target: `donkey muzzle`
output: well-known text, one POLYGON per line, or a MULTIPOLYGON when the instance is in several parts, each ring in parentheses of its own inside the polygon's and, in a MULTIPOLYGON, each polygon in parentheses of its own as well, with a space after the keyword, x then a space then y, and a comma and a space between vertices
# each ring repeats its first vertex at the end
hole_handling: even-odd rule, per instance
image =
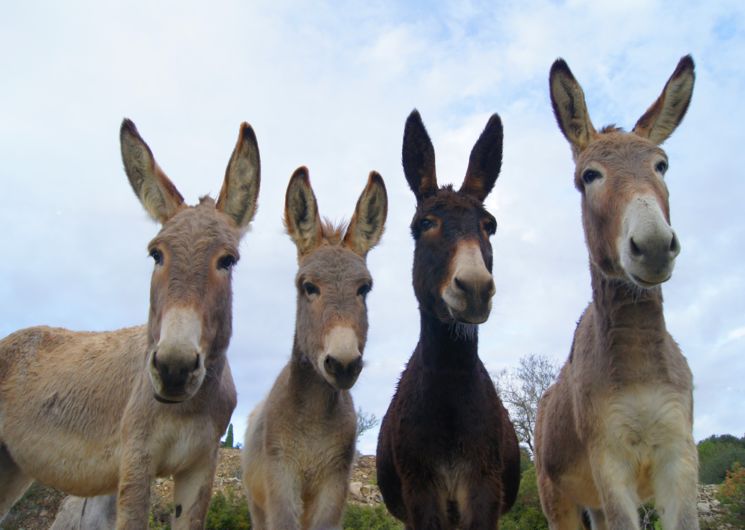
POLYGON ((363 367, 362 355, 359 349, 359 340, 354 330, 346 326, 335 326, 326 334, 324 351, 319 360, 319 369, 326 380, 332 385, 343 390, 351 388, 356 381, 363 367))

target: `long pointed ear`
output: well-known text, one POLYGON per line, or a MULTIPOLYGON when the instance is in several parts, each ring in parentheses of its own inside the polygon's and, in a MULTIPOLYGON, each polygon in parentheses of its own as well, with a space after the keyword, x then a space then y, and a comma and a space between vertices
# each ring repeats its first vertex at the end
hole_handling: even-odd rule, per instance
POLYGON ((120 138, 122 157, 126 174, 135 193, 150 216, 155 220, 163 223, 173 216, 182 205, 184 201, 182 196, 174 185, 157 164, 149 147, 139 134, 135 125, 130 119, 123 119, 120 131, 120 138))
POLYGON ((260 184, 260 159, 258 146, 255 134, 249 123, 243 122, 240 128, 239 137, 228 164, 223 185, 217 201, 217 209, 224 212, 233 219, 241 230, 245 230, 255 214, 257 206, 257 200, 260 184))
POLYGON ((690 54, 681 58, 674 72, 667 82, 660 96, 637 122, 633 130, 635 134, 646 138, 658 145, 663 143, 673 132, 681 122, 689 106, 693 90, 695 78, 694 63, 690 54))
POLYGON ((344 238, 344 244, 360 256, 365 257, 370 249, 379 242, 384 230, 384 226, 387 216, 387 194, 383 178, 373 170, 369 175, 367 184, 358 200, 354 213, 344 238))
POLYGON ((563 59, 559 58, 552 65, 549 78, 550 92, 553 110, 559 127, 562 132, 571 145, 575 159, 587 146, 597 133, 591 122, 587 108, 583 91, 581 87, 574 77, 567 64, 563 59))
POLYGON ((285 201, 285 216, 284 221, 288 233, 295 243, 298 251, 298 256, 301 257, 321 244, 322 236, 322 227, 315 196, 311 187, 307 167, 300 167, 293 174, 288 185, 285 201))
POLYGON ((407 119, 405 126, 402 151, 402 160, 405 176, 418 201, 424 197, 437 191, 434 148, 421 119, 419 112, 415 108, 407 119))
POLYGON ((483 202, 492 189, 501 169, 503 144, 503 127, 499 116, 495 113, 490 118, 484 130, 471 151, 468 167, 464 181, 459 192, 468 194, 483 202))

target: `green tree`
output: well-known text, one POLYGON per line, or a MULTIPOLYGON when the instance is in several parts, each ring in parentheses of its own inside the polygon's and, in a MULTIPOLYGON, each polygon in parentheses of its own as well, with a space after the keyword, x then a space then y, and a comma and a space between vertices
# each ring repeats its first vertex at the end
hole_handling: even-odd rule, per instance
POLYGON ((713 435, 698 443, 699 465, 699 481, 704 484, 719 484, 724 481, 727 471, 732 469, 736 462, 745 465, 745 436, 739 438, 729 434, 723 435, 713 435))
POLYGON ((221 447, 226 448, 234 448, 233 423, 230 423, 227 430, 225 440, 221 443, 221 447))

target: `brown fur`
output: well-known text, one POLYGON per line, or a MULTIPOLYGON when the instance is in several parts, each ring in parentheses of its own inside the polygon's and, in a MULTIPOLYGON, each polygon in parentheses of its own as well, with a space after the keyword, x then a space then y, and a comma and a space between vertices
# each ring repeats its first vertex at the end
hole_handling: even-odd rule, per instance
POLYGON ((372 172, 348 228, 321 221, 306 169, 301 167, 292 177, 286 195, 285 224, 298 249, 297 296, 297 314, 292 356, 276 380, 268 396, 251 414, 246 435, 246 449, 243 453, 243 480, 254 526, 259 530, 328 529, 340 527, 356 440, 356 417, 349 389, 355 382, 360 371, 368 327, 365 297, 373 283, 364 261, 366 254, 381 238, 387 211, 387 198, 382 178, 372 172))
POLYGON ((501 167, 502 129, 498 115, 493 115, 472 151, 463 185, 457 193, 450 185, 438 188, 435 174, 434 149, 418 113, 414 111, 408 118, 404 132, 403 162, 406 178, 417 199, 417 208, 410 227, 415 240, 413 283, 420 310, 421 326, 419 342, 401 377, 395 394, 381 425, 377 451, 377 478, 387 509, 410 529, 450 528, 497 529, 499 516, 510 509, 516 498, 520 477, 518 444, 514 428, 478 355, 478 325, 489 317, 494 287, 492 276, 492 249, 489 239, 496 229, 496 220, 484 208, 483 201, 494 185, 501 167))
POLYGON ((612 125, 595 132, 586 109, 582 90, 563 61, 558 60, 551 69, 550 83, 552 100, 559 127, 571 144, 576 164, 575 185, 582 194, 582 218, 590 259, 593 299, 578 323, 568 361, 564 365, 555 384, 540 399, 536 424, 536 464, 541 502, 552 529, 579 529, 582 510, 587 509, 594 529, 639 529, 637 506, 653 498, 665 529, 698 529, 696 509, 697 454, 692 435, 692 376, 686 361, 665 326, 660 283, 668 279, 680 246, 671 227, 667 188, 662 177, 668 161, 659 144, 670 135, 682 119, 690 99, 693 85, 693 64, 690 57, 683 58, 661 95, 629 134, 612 125))
MULTIPOLYGON (((74 332, 59 328, 37 327, 18 331, 0 342, 0 516, 5 514, 34 478, 73 495, 88 496, 117 493, 117 528, 140 529, 147 527, 150 482, 154 476, 175 476, 175 501, 187 516, 174 517, 173 528, 203 528, 216 461, 216 447, 236 404, 236 395, 225 353, 231 333, 231 270, 220 266, 227 255, 236 258, 240 235, 253 214, 259 182, 258 153, 254 132, 245 123, 228 169, 223 196, 229 198, 235 193, 228 181, 242 182, 253 190, 243 198, 249 203, 234 211, 229 200, 218 208, 208 197, 192 208, 184 205, 180 194, 158 166, 132 122, 125 120, 121 131, 123 160, 133 188, 150 215, 164 224, 149 246, 156 260, 152 279, 149 324, 110 332, 74 332), (161 330, 161 321, 175 314, 192 319, 185 324, 179 320, 161 330), (198 340, 179 336, 180 330, 197 331, 198 340)), ((109 500, 99 496, 103 511, 109 500)))

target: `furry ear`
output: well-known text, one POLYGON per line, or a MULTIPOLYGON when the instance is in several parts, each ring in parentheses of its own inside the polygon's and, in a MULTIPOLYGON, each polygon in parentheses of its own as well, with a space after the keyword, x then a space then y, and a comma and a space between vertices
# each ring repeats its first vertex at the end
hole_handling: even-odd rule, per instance
POLYGON ((225 175, 224 182, 217 201, 217 209, 223 212, 233 219, 240 230, 245 230, 255 214, 257 206, 257 200, 260 184, 260 159, 258 145, 254 131, 248 123, 243 122, 240 128, 239 137, 228 164, 225 175))
POLYGON ((673 132, 682 121, 690 104, 695 80, 694 63, 690 54, 681 58, 674 72, 667 82, 660 96, 638 121, 634 127, 633 132, 638 135, 646 138, 658 145, 663 143, 673 132))
POLYGON ((567 64, 563 59, 557 59, 552 65, 549 78, 550 92, 553 110, 559 127, 570 144, 575 159, 587 146, 597 133, 591 122, 585 101, 584 94, 581 87, 574 77, 567 64))
POLYGON ((365 257, 370 249, 378 243, 384 231, 384 226, 387 215, 387 194, 383 178, 373 170, 369 175, 367 184, 359 198, 352 218, 344 238, 344 244, 360 256, 365 257))
POLYGON ((437 191, 434 148, 421 119, 419 112, 415 108, 407 119, 405 126, 402 151, 402 160, 405 176, 418 201, 424 197, 437 191))
POLYGON ((292 175, 286 192, 284 221, 288 233, 295 243, 298 251, 298 256, 301 257, 320 245, 322 240, 322 227, 315 196, 311 187, 307 167, 300 167, 292 175))
POLYGON ((490 118, 484 130, 471 151, 468 167, 464 181, 459 192, 471 195, 482 202, 491 191, 501 170, 503 142, 503 128, 499 116, 495 113, 490 118))
POLYGON ((120 129, 120 140, 122 157, 126 174, 135 193, 150 216, 155 220, 164 223, 176 213, 184 203, 183 197, 174 185, 157 164, 149 147, 141 137, 134 123, 128 119, 124 119, 120 129))

